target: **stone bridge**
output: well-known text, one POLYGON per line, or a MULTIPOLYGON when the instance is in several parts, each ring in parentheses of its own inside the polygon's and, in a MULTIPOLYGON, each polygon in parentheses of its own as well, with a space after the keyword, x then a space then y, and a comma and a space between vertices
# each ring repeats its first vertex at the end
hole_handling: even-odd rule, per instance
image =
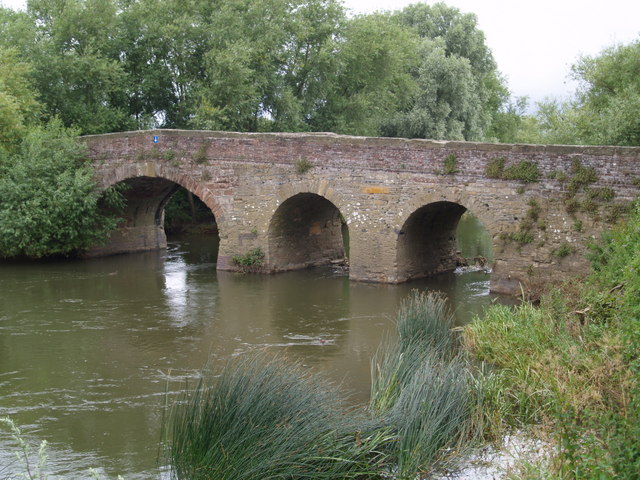
POLYGON ((349 278, 361 281, 397 283, 452 270, 456 264, 456 227, 462 214, 468 210, 479 219, 493 239, 494 262, 491 277, 491 291, 509 293, 585 271, 589 264, 585 258, 586 244, 621 216, 640 191, 640 148, 517 145, 339 136, 332 134, 263 134, 162 130, 84 136, 100 184, 105 187, 125 182, 128 201, 124 223, 105 245, 89 253, 99 255, 158 249, 167 246, 163 226, 163 207, 179 185, 196 195, 213 211, 219 230, 220 242, 217 268, 227 270, 239 269, 232 258, 259 247, 265 255, 262 271, 270 273, 341 261, 348 249, 349 278))

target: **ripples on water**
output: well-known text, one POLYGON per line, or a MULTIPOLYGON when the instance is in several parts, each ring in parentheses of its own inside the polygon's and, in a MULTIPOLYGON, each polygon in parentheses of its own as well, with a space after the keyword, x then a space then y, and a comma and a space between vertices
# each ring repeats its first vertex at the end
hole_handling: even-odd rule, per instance
MULTIPOLYGON (((241 275, 215 271, 215 246, 191 240, 171 244, 167 251, 89 260, 0 265, 0 416, 10 415, 34 445, 44 438, 50 443, 49 471, 59 477, 86 478, 88 467, 103 467, 103 475, 110 478, 120 473, 128 479, 157 477, 156 464, 163 402, 184 388, 186 379, 194 379, 208 358, 214 361, 260 349, 278 350, 341 383, 356 402, 366 402, 369 388, 369 360, 382 340, 393 335, 393 319, 398 304, 412 288, 445 290, 461 324, 490 303, 488 274, 480 272, 457 273, 399 286, 350 283, 342 270, 330 268, 268 276, 241 275)), ((4 430, 0 435, 0 465, 10 465, 14 444, 4 430)), ((0 467, 0 478, 7 472, 0 467)))

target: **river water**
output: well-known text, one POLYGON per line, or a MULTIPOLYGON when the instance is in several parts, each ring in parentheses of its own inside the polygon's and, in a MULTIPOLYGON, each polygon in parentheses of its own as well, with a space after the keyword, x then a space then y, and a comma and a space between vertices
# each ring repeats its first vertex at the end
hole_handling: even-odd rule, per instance
MULTIPOLYGON (((216 238, 189 237, 172 240, 166 251, 94 259, 0 264, 0 417, 10 416, 36 448, 41 439, 49 443, 48 471, 52 478, 88 478, 87 469, 94 467, 107 479, 120 474, 127 479, 158 478, 157 459, 164 402, 171 402, 189 379, 194 380, 207 360, 214 363, 258 349, 280 352, 338 381, 354 403, 368 401, 370 359, 382 341, 393 336, 393 319, 399 303, 413 288, 445 291, 461 325, 496 298, 489 294, 489 275, 482 272, 454 273, 401 285, 384 285, 349 282, 345 270, 325 268, 262 277, 215 271, 216 238)), ((464 217, 458 232, 459 244, 465 255, 487 255, 488 239, 479 233, 475 220, 464 217)), ((16 446, 5 429, 0 429, 0 479, 19 469, 12 456, 16 446)))

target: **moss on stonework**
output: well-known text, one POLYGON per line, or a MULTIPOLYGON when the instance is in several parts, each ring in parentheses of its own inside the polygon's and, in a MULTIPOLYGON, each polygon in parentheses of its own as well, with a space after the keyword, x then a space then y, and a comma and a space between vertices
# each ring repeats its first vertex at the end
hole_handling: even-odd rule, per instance
POLYGON ((523 160, 506 167, 505 166, 506 161, 504 157, 495 157, 489 161, 485 167, 485 174, 488 178, 492 178, 508 180, 517 180, 526 183, 533 183, 539 181, 540 175, 540 171, 537 165, 533 162, 527 160, 523 160))

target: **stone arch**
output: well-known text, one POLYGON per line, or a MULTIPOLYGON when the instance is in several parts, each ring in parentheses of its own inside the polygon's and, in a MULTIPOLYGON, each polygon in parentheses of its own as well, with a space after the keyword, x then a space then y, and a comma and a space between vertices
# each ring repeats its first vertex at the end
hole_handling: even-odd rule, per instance
POLYGON ((345 233, 348 229, 340 211, 336 205, 321 194, 309 192, 299 192, 282 201, 270 219, 268 231, 269 269, 274 272, 300 269, 315 266, 345 262, 346 251, 348 247, 345 243, 345 233))
POLYGON ((90 250, 87 255, 104 255, 120 253, 126 253, 165 248, 167 244, 163 223, 163 211, 166 204, 176 190, 181 187, 195 195, 211 209, 220 232, 224 226, 225 215, 211 192, 201 183, 190 177, 168 169, 162 169, 154 164, 134 164, 124 168, 120 168, 108 176, 103 176, 102 187, 107 188, 114 185, 123 184, 127 186, 123 191, 126 201, 124 221, 111 236, 107 244, 90 250))
POLYGON ((489 234, 493 237, 485 220, 486 216, 482 212, 478 215, 475 210, 469 210, 458 198, 454 201, 441 198, 428 202, 414 209, 406 219, 398 233, 396 252, 396 258, 397 278, 399 282, 426 277, 454 270, 458 262, 456 232, 458 224, 463 214, 468 211, 478 218, 489 234))
POLYGON ((186 175, 177 169, 167 168, 159 164, 154 164, 147 163, 143 164, 131 164, 107 171, 97 177, 102 180, 101 185, 104 188, 129 180, 139 177, 147 177, 160 180, 166 180, 186 189, 195 195, 207 205, 213 213, 219 225, 226 221, 226 216, 221 204, 217 201, 213 191, 207 188, 206 184, 191 176, 186 175))

